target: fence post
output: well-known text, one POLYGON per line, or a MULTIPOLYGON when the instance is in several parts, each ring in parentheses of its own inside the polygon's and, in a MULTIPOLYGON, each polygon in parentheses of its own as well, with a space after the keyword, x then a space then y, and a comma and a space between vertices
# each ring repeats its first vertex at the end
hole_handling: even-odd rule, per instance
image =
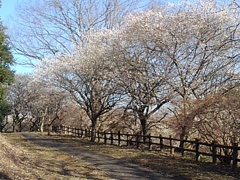
POLYGON ((68 135, 72 134, 71 133, 71 126, 68 126, 68 135))
POLYGON ((81 131, 80 136, 82 139, 83 135, 83 130, 81 126, 81 131))
POLYGON ((105 130, 104 133, 104 143, 107 144, 107 136, 105 130))
POLYGON ((183 137, 182 139, 180 139, 181 148, 180 146, 181 150, 181 155, 183 158, 184 154, 184 144, 185 142, 183 137))
POLYGON ((233 149, 232 158, 233 162, 232 163, 232 167, 233 171, 235 171, 237 167, 238 163, 238 143, 233 143, 233 149))
POLYGON ((110 133, 111 145, 113 145, 113 135, 112 130, 110 133))
POLYGON ((195 155, 196 159, 197 163, 199 160, 199 139, 195 139, 195 154, 196 156, 195 155))
POLYGON ((122 145, 121 144, 121 135, 119 130, 118 132, 118 146, 122 145))
POLYGON ((89 128, 87 135, 88 133, 88 138, 91 138, 91 130, 89 128))
POLYGON ((76 136, 77 134, 76 128, 77 129, 78 128, 74 127, 73 126, 73 131, 74 131, 73 135, 76 136))
POLYGON ((149 132, 148 139, 149 142, 148 143, 148 149, 151 150, 151 134, 149 132))
POLYGON ((69 128, 71 127, 67 126, 66 127, 66 135, 69 135, 69 128))
POLYGON ((139 144, 140 144, 139 140, 140 138, 140 134, 136 134, 136 144, 137 148, 139 148, 139 144))
POLYGON ((76 136, 76 127, 73 127, 73 136, 76 136))
POLYGON ((62 134, 62 125, 60 125, 60 134, 62 134))
POLYGON ((160 141, 159 148, 160 151, 164 150, 163 149, 163 139, 161 133, 159 136, 160 141))
POLYGON ((128 133, 126 134, 127 138, 127 146, 129 146, 129 134, 128 133))
POLYGON ((97 134, 98 138, 98 142, 100 142, 100 133, 98 129, 97 134))
POLYGON ((172 136, 170 134, 169 138, 170 150, 170 154, 173 154, 172 139, 172 136))
POLYGON ((77 131, 77 136, 80 137, 80 128, 78 128, 77 131))
POLYGON ((217 145, 216 141, 213 141, 212 144, 212 151, 213 155, 212 158, 212 162, 213 164, 217 164, 217 145))

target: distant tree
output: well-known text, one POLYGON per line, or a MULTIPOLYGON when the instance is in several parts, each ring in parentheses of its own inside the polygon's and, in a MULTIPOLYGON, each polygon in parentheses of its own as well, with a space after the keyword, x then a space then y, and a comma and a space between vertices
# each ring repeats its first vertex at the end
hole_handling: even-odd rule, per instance
POLYGON ((21 131, 28 128, 32 131, 38 130, 42 131, 46 130, 50 133, 50 129, 52 125, 55 121, 60 120, 60 112, 63 107, 67 107, 69 103, 65 102, 66 98, 65 94, 61 92, 56 90, 50 86, 46 86, 43 81, 43 83, 34 81, 34 78, 28 75, 16 75, 14 83, 8 87, 7 96, 9 103, 10 101, 12 111, 13 119, 13 131, 21 131), (46 127, 46 129, 43 128, 46 127))
POLYGON ((22 124, 25 119, 26 121, 26 119, 29 114, 28 108, 30 103, 32 99, 32 95, 34 92, 29 91, 28 85, 31 79, 29 75, 16 75, 15 78, 14 83, 13 83, 8 87, 7 92, 7 98, 11 106, 11 109, 13 117, 12 127, 14 132, 17 131, 22 131, 22 124))
MULTIPOLYGON (((212 143, 214 141, 219 144, 230 146, 239 141, 240 129, 240 114, 239 110, 240 106, 240 93, 238 88, 236 88, 224 94, 215 94, 209 95, 203 99, 199 99, 193 102, 194 104, 191 110, 189 110, 189 114, 192 114, 193 118, 192 125, 195 130, 194 134, 204 142, 212 143)), ((231 159, 230 159, 232 152, 232 150, 224 148, 220 148, 220 150, 218 150, 218 154, 227 156, 224 158, 219 156, 219 160, 224 163, 230 163, 231 159)))

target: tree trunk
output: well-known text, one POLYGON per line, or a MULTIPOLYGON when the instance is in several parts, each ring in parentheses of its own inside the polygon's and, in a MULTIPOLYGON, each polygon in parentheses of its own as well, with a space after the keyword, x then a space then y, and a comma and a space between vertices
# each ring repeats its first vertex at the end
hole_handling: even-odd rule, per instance
POLYGON ((40 126, 40 131, 41 133, 44 132, 44 127, 45 117, 42 117, 42 120, 40 126))
POLYGON ((19 123, 19 115, 18 111, 15 111, 15 118, 14 116, 12 125, 13 129, 13 132, 16 132, 16 126, 18 121, 19 123))
POLYGON ((19 132, 22 132, 22 119, 19 123, 19 132))
POLYGON ((95 141, 96 131, 96 126, 97 118, 93 118, 95 119, 92 119, 92 123, 91 132, 91 141, 94 142, 95 141))
POLYGON ((48 136, 52 135, 51 134, 52 126, 50 122, 48 125, 48 136))
POLYGON ((142 129, 143 141, 145 144, 146 140, 146 136, 148 132, 147 123, 147 119, 145 117, 141 117, 140 120, 141 125, 142 129))
POLYGON ((186 130, 187 128, 185 124, 181 129, 180 140, 181 140, 179 146, 179 148, 183 148, 183 146, 184 142, 183 144, 184 136, 185 138, 187 134, 186 130))
POLYGON ((13 130, 13 132, 16 132, 16 121, 14 119, 12 124, 13 130))

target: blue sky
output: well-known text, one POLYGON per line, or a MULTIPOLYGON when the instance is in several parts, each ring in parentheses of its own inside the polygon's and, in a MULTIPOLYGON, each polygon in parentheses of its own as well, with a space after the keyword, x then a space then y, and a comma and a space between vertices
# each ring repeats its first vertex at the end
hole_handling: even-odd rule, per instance
MULTIPOLYGON (((14 16, 16 7, 18 3, 26 3, 30 1, 28 0, 1 0, 2 4, 2 7, 0 9, 0 16, 3 22, 3 23, 6 27, 11 24, 11 16, 14 16)), ((31 73, 33 69, 31 68, 19 65, 16 65, 12 68, 18 73, 31 73)), ((16 56, 18 57, 16 57, 15 55, 15 59, 20 60, 24 57, 16 56)), ((175 2, 178 0, 166 0, 169 2, 175 2)))
MULTIPOLYGON (((2 20, 4 25, 6 26, 12 22, 10 22, 11 20, 10 16, 14 16, 15 12, 15 8, 18 2, 23 2, 23 0, 1 0, 2 4, 2 6, 0 10, 0 16, 2 20)), ((16 65, 12 68, 17 72, 15 73, 28 73, 32 72, 32 69, 28 67, 25 67, 20 65, 16 65)), ((21 57, 15 57, 15 59, 21 59, 21 57)))
POLYGON ((14 13, 14 9, 16 4, 18 0, 1 0, 2 2, 2 6, 0 12, 2 19, 6 19, 7 16, 14 13))

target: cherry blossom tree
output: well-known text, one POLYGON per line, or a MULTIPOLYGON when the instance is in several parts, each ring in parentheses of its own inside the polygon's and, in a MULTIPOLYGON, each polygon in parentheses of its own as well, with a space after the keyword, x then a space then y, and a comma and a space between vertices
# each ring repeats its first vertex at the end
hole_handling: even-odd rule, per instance
MULTIPOLYGON (((78 39, 72 42, 77 42, 68 54, 64 51, 60 51, 51 57, 42 62, 36 74, 40 79, 42 78, 55 87, 59 87, 67 91, 86 113, 91 121, 92 133, 92 138, 94 142, 95 129, 99 118, 113 108, 123 95, 124 99, 121 103, 133 111, 140 121, 142 128, 142 134, 146 134, 148 130, 149 118, 168 103, 169 109, 181 123, 180 129, 182 138, 188 134, 192 120, 188 114, 189 107, 194 100, 203 98, 209 94, 224 93, 238 84, 239 80, 235 78, 236 73, 239 63, 239 6, 234 2, 228 5, 220 6, 213 1, 208 0, 191 3, 185 1, 177 5, 168 4, 130 15, 126 19, 122 26, 111 30, 99 28, 92 31, 91 27, 84 35, 84 40, 78 39)), ((165 117, 165 112, 159 120, 165 117)))
MULTIPOLYGON (((162 60, 158 53, 148 49, 146 42, 145 36, 143 33, 140 37, 136 31, 132 31, 132 24, 127 24, 125 28, 121 30, 116 36, 117 37, 112 50, 117 58, 114 59, 115 65, 115 71, 117 75, 118 86, 122 88, 124 92, 125 96, 125 112, 132 111, 135 115, 141 126, 141 130, 140 131, 142 135, 146 136, 150 129, 150 119, 152 115, 159 111, 167 103, 171 100, 172 96, 172 92, 169 85, 166 81, 166 79, 170 78, 167 70, 169 65, 167 61, 162 60)), ((158 118, 159 123, 167 114, 163 112, 162 117, 158 118)))
MULTIPOLYGON (((187 102, 192 99, 198 99, 203 97, 210 93, 218 92, 221 86, 227 90, 239 83, 234 79, 239 60, 239 8, 234 2, 228 5, 220 6, 214 1, 200 1, 196 3, 184 2, 177 5, 169 5, 133 15, 129 17, 126 23, 129 32, 133 33, 140 38, 148 50, 156 53, 159 61, 164 61, 168 66, 167 70, 170 78, 165 78, 167 83, 175 93, 175 96, 181 104, 183 111, 183 119, 187 119, 187 102)), ((181 138, 187 135, 187 126, 183 120, 181 129, 181 138)))
POLYGON ((47 84, 45 84, 44 80, 42 81, 37 81, 34 76, 31 80, 28 85, 28 91, 31 92, 28 108, 29 116, 28 120, 29 122, 30 120, 31 124, 30 130, 34 130, 33 131, 37 130, 42 131, 40 132, 47 131, 49 135, 50 134, 53 123, 57 121, 61 121, 62 120, 60 115, 61 115, 64 108, 68 107, 71 103, 69 102, 65 92, 60 90, 60 89, 54 87, 47 84))
POLYGON ((115 82, 113 81, 114 73, 111 69, 111 55, 104 52, 107 52, 104 46, 93 40, 89 41, 87 47, 79 47, 78 51, 77 51, 71 55, 65 55, 59 54, 57 58, 48 60, 39 67, 36 77, 45 77, 48 82, 52 84, 56 87, 60 87, 70 94, 72 98, 86 113, 91 121, 91 131, 92 129, 91 140, 94 141, 95 139, 95 132, 98 119, 104 114, 110 111, 116 104, 120 100, 121 96, 121 91, 115 86, 115 82))
POLYGON ((26 119, 29 114, 28 107, 29 103, 31 100, 32 93, 28 90, 28 84, 30 81, 30 76, 26 75, 16 75, 15 78, 14 83, 10 86, 8 87, 7 92, 7 98, 11 105, 11 109, 13 116, 13 123, 12 121, 13 132, 18 131, 22 131, 22 124, 25 119, 26 121, 26 119))
POLYGON ((66 97, 64 93, 55 89, 50 86, 47 86, 43 83, 36 82, 31 76, 27 75, 16 75, 15 81, 12 85, 8 87, 8 100, 11 104, 11 108, 13 116, 13 131, 19 131, 26 130, 29 126, 30 130, 37 130, 44 131, 44 126, 47 126, 48 133, 50 129, 54 121, 60 120, 60 115, 59 117, 60 112, 64 106, 68 106, 66 99, 66 97))

